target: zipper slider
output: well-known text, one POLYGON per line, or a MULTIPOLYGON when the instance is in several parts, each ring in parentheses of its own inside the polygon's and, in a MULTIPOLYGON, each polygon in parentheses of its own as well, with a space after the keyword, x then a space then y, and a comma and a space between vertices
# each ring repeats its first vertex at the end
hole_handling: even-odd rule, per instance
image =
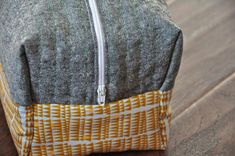
POLYGON ((105 85, 99 85, 97 91, 98 94, 97 101, 99 105, 104 106, 105 104, 106 90, 105 85))

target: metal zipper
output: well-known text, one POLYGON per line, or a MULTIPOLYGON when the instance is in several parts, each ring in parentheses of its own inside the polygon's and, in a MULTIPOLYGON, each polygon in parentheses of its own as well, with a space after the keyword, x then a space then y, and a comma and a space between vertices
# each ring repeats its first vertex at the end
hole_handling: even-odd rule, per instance
POLYGON ((97 41, 98 47, 98 73, 99 71, 98 80, 99 78, 98 82, 97 95, 98 93, 97 100, 98 104, 100 105, 104 105, 105 103, 106 92, 105 83, 105 74, 104 70, 105 66, 104 63, 105 65, 104 48, 104 34, 102 25, 99 13, 97 6, 96 0, 89 0, 89 5, 92 13, 93 23, 94 21, 94 26, 96 34, 97 41))

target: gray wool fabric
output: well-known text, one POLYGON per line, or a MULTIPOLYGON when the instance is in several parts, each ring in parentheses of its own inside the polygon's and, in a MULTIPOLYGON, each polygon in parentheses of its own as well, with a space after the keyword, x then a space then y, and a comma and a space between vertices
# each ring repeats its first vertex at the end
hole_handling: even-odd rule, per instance
MULTIPOLYGON (((15 102, 25 106, 37 103, 82 104, 91 105, 97 104, 98 70, 98 56, 96 36, 90 8, 87 0, 2 0, 0 7, 0 62, 3 66, 10 89, 11 97, 15 102)), ((166 4, 164 0, 97 0, 97 4, 103 26, 105 37, 105 81, 107 93, 106 98, 106 102, 114 101, 150 91, 159 90, 166 91, 173 88, 175 79, 179 69, 181 59, 183 39, 181 30, 172 21, 167 10, 166 4)))

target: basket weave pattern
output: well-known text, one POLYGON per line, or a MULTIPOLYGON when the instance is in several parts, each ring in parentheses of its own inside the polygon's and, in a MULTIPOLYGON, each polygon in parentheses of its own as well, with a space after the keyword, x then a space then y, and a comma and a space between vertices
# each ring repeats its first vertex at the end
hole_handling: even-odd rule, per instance
POLYGON ((156 91, 149 92, 121 100, 109 103, 104 106, 92 105, 76 105, 54 104, 34 104, 31 106, 24 107, 14 103, 9 95, 9 91, 5 76, 0 65, 0 95, 7 120, 14 142, 18 151, 19 155, 88 155, 92 153, 113 152, 131 150, 152 150, 165 149, 167 144, 168 134, 171 115, 169 107, 169 103, 171 98, 171 90, 166 92, 156 91))

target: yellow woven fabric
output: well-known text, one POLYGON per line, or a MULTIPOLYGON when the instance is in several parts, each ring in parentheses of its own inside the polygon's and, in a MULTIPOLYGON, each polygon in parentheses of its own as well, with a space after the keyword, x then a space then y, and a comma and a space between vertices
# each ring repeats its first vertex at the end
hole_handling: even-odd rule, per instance
POLYGON ((14 142, 18 151, 19 155, 31 155, 35 156, 48 155, 54 155, 58 156, 69 155, 88 155, 92 153, 114 152, 130 150, 152 150, 165 149, 167 144, 169 130, 169 126, 171 114, 169 110, 169 104, 171 97, 171 91, 164 92, 158 91, 154 91, 142 94, 114 102, 109 103, 104 106, 92 105, 75 105, 53 104, 34 104, 31 106, 24 107, 14 103, 9 94, 9 90, 4 73, 0 65, 0 95, 7 120, 14 142))

